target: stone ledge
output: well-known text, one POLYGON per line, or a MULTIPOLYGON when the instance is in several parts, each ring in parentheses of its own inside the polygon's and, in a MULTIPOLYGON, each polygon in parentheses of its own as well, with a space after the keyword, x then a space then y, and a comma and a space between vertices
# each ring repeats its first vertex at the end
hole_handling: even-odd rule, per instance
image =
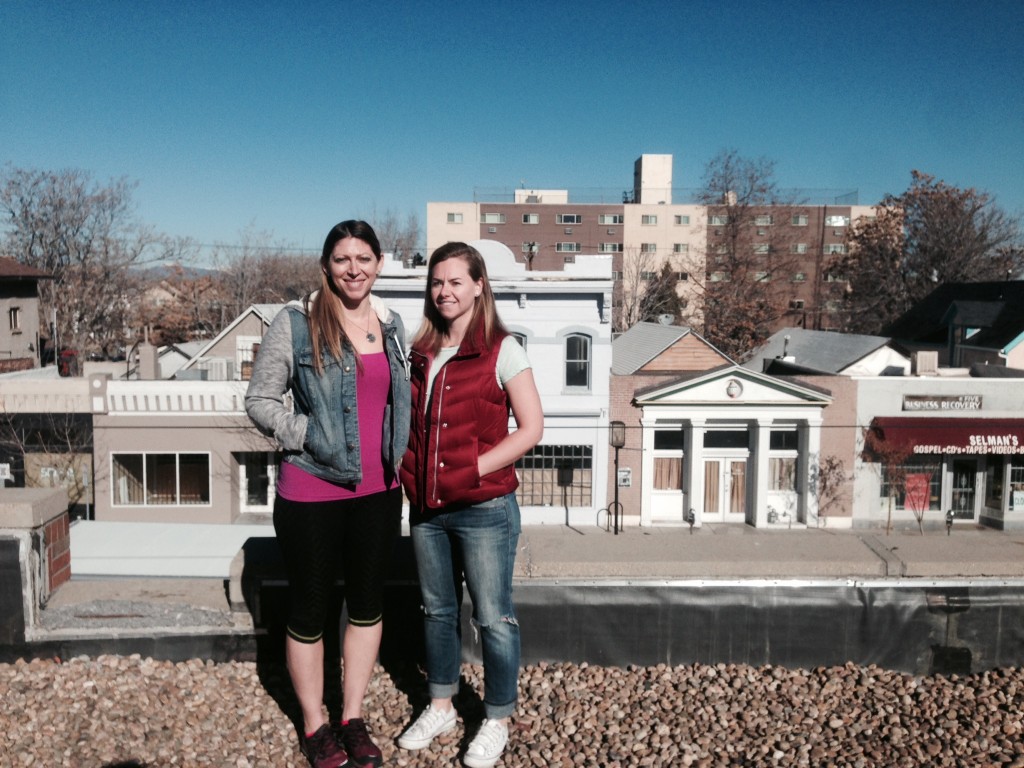
POLYGON ((0 529, 31 529, 38 528, 68 511, 68 497, 65 490, 58 488, 0 488, 0 529))

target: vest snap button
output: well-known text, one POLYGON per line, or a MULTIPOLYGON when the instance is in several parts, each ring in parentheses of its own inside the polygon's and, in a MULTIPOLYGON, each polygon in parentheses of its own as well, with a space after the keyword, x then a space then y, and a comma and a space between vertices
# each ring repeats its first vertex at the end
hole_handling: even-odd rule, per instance
POLYGON ((439 462, 439 467, 443 468, 445 465, 445 463, 443 462, 439 462))
POLYGON ((348 443, 347 445, 347 449, 350 451, 354 450, 354 446, 355 447, 353 443, 348 443))

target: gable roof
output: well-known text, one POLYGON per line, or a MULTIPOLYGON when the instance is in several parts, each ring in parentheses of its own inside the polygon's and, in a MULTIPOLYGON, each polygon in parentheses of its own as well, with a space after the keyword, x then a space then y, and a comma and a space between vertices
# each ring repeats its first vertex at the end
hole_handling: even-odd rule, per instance
POLYGON ((818 372, 836 374, 856 363, 879 349, 889 345, 890 339, 886 337, 813 330, 801 328, 787 328, 776 332, 742 364, 749 370, 761 371, 776 360, 789 364, 791 372, 818 372))
POLYGON ((612 341, 612 374, 617 375, 630 375, 638 372, 645 366, 685 337, 691 336, 722 360, 731 364, 729 358, 715 348, 698 334, 687 327, 648 322, 639 322, 612 341))
POLYGON ((1020 336, 1024 329, 1024 281, 997 281, 973 283, 944 283, 896 320, 884 331, 893 338, 901 341, 943 345, 948 342, 950 325, 978 330, 965 341, 971 346, 1001 350, 1020 336))
POLYGON ((31 280, 54 279, 54 275, 24 264, 10 257, 0 257, 0 280, 31 280))
POLYGON ((203 345, 192 357, 181 366, 178 370, 187 370, 204 357, 210 349, 214 348, 218 343, 226 337, 244 320, 252 314, 260 319, 268 327, 278 313, 284 308, 285 304, 253 304, 244 311, 208 342, 203 345))
POLYGON ((722 398, 716 388, 714 401, 705 400, 708 390, 708 385, 736 379, 755 388, 762 394, 753 400, 744 395, 734 402, 740 407, 759 402, 763 403, 772 400, 771 396, 766 397, 764 393, 772 393, 780 400, 805 403, 809 405, 828 405, 832 400, 831 390, 795 378, 773 376, 748 369, 738 365, 728 364, 707 371, 690 373, 667 382, 663 382, 637 390, 634 394, 635 403, 641 406, 656 404, 660 401, 671 400, 685 393, 689 399, 699 392, 705 395, 692 400, 695 405, 707 402, 729 402, 729 398, 722 398))

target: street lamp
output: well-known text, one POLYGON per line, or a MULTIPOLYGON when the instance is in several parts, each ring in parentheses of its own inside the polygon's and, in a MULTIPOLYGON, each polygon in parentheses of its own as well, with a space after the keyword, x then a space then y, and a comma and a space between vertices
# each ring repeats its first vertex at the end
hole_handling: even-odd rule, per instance
POLYGON ((614 464, 614 497, 613 508, 614 532, 617 536, 620 527, 621 505, 619 501, 619 479, 618 475, 619 463, 619 450, 625 445, 625 424, 621 421, 610 421, 609 438, 609 445, 615 449, 614 464))

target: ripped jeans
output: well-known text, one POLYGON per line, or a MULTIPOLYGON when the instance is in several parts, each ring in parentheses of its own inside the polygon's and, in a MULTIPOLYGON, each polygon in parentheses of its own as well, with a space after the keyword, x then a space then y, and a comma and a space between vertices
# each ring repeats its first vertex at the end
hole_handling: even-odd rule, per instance
POLYGON ((453 511, 412 510, 410 517, 412 541, 415 553, 423 606, 428 690, 432 699, 455 696, 459 688, 461 661, 461 623, 462 581, 464 577, 473 605, 473 623, 480 631, 484 672, 484 705, 486 717, 496 719, 512 715, 517 704, 520 657, 520 634, 512 600, 512 577, 520 530, 520 512, 514 493, 453 511))

